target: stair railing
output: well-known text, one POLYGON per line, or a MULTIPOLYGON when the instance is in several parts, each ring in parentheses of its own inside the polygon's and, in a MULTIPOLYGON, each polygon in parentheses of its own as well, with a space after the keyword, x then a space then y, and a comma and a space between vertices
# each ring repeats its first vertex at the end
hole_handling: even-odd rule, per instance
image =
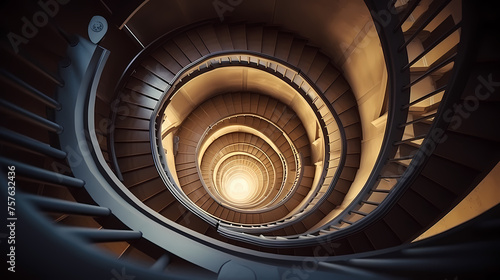
MULTIPOLYGON (((212 224, 214 219, 218 220, 218 230, 222 232, 233 231, 239 236, 241 231, 249 231, 253 232, 270 231, 285 227, 303 219, 318 209, 322 202, 326 200, 332 191, 339 177, 345 162, 346 149, 345 142, 345 133, 342 127, 337 125, 341 121, 325 97, 321 95, 309 78, 293 66, 285 62, 266 55, 249 51, 224 51, 226 52, 213 53, 191 63, 176 75, 172 84, 161 99, 163 103, 158 106, 153 113, 150 131, 155 131, 156 144, 153 148, 154 158, 160 161, 156 163, 159 174, 166 173, 162 178, 169 189, 176 188, 171 192, 183 201, 184 206, 191 210, 199 207, 189 201, 180 188, 175 186, 172 176, 167 169, 166 159, 162 156, 161 129, 162 117, 160 113, 164 111, 169 102, 183 85, 195 77, 206 72, 218 67, 242 66, 241 65, 256 67, 266 71, 286 81, 298 91, 313 109, 319 122, 324 141, 324 165, 319 181, 313 191, 309 193, 305 200, 287 216, 275 222, 261 225, 237 225, 233 222, 224 221, 214 216, 206 222, 212 224), (331 159, 330 145, 339 139, 330 139, 329 135, 337 130, 340 132, 341 150, 340 156, 331 159), (329 166, 329 161, 340 160, 338 166, 329 166)), ((203 219, 207 212, 197 209, 198 216, 203 219)))
MULTIPOLYGON (((379 34, 388 73, 390 91, 387 122, 382 147, 374 167, 365 185, 353 201, 338 215, 325 225, 302 234, 276 237, 272 236, 241 234, 236 237, 240 240, 263 246, 291 246, 301 244, 313 244, 324 241, 332 241, 358 231, 381 218, 404 192, 415 178, 438 143, 442 140, 444 129, 448 124, 445 115, 460 96, 454 93, 463 89, 465 78, 459 78, 467 74, 467 64, 470 59, 465 55, 470 47, 471 27, 465 30, 460 22, 454 24, 439 36, 431 37, 432 42, 410 61, 406 46, 418 36, 414 34, 405 39, 401 28, 419 3, 411 2, 400 14, 394 5, 396 1, 378 1, 366 0, 365 2, 370 10, 379 34), (416 78, 410 79, 410 67, 453 34, 462 30, 458 47, 459 51, 452 49, 444 54, 443 57, 416 78), (454 64, 449 82, 420 97, 413 97, 412 91, 417 83, 444 67, 449 67, 454 64), (420 102, 427 100, 444 91, 437 113, 430 113, 417 119, 413 119, 409 109, 420 102), (433 120, 431 128, 424 134, 411 137, 405 135, 405 130, 414 123, 433 120), (413 143, 420 148, 411 154, 405 154, 400 147, 406 143, 413 143), (394 163, 404 163, 407 167, 394 169, 394 163)), ((423 31, 428 24, 445 10, 450 1, 446 0, 439 0, 431 3, 427 12, 424 12, 414 31, 417 33, 423 31)), ((227 231, 227 235, 233 234, 227 231)))

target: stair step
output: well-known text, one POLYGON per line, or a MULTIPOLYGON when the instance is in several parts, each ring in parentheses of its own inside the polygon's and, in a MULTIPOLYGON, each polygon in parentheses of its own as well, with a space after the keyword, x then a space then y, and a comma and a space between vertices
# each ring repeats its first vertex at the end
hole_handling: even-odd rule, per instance
POLYGON ((165 185, 161 179, 161 178, 157 177, 157 178, 142 183, 128 189, 139 199, 139 200, 144 201, 152 198, 153 196, 158 195, 163 192, 166 191, 168 192, 165 185))
POLYGON ((246 26, 243 24, 236 24, 238 25, 233 25, 229 26, 230 38, 231 36, 232 40, 233 46, 235 50, 247 50, 247 41, 246 26))
POLYGON ((157 61, 165 68, 170 72, 174 74, 174 75, 179 72, 182 68, 168 52, 161 48, 158 48, 158 49, 151 53, 151 57, 152 57, 157 61))
POLYGON ((306 45, 303 50, 299 61, 297 65, 296 66, 304 73, 308 73, 312 65, 314 60, 318 53, 319 52, 317 48, 310 46, 306 45))
POLYGON ((431 156, 428 161, 424 169, 422 170, 421 175, 424 176, 454 193, 459 194, 468 188, 478 174, 480 173, 475 170, 454 162, 435 156, 431 156))
MULTIPOLYGON (((353 111, 352 112, 351 114, 358 114, 356 109, 357 103, 354 96, 351 92, 347 92, 346 94, 343 94, 332 103, 332 106, 336 113, 341 117, 342 114, 350 111, 349 110, 353 111), (353 109, 354 107, 354 110, 350 110, 353 109)), ((342 123, 344 126, 348 126, 350 124, 346 124, 342 123)))
MULTIPOLYGON (((140 92, 136 92, 128 89, 125 90, 123 90, 123 94, 120 97, 120 101, 128 103, 133 104, 149 109, 153 110, 158 102, 159 101, 149 96, 141 94, 140 92)), ((144 88, 133 87, 144 92, 148 92, 148 89, 144 88)), ((149 89, 153 90, 157 95, 158 91, 158 90, 149 87, 149 89)), ((148 93, 152 94, 154 93, 150 92, 148 93)))
POLYGON ((118 104, 116 109, 117 119, 123 119, 128 117, 144 119, 144 120, 148 120, 151 118, 152 112, 153 111, 151 108, 147 108, 139 106, 134 104, 122 102, 118 104))
POLYGON ((218 40, 221 46, 222 50, 234 50, 234 48, 230 32, 228 25, 223 24, 219 24, 214 27, 218 40))
POLYGON ((186 195, 191 196, 199 198, 199 194, 206 193, 206 192, 203 186, 200 181, 201 180, 195 180, 195 181, 181 185, 182 190, 186 195), (198 194, 193 194, 196 193, 198 194))
POLYGON ((407 42, 412 40, 424 27, 426 27, 429 22, 433 20, 436 16, 451 0, 440 0, 438 1, 434 1, 429 5, 427 10, 418 17, 413 24, 404 34, 411 37, 407 40, 407 42))
POLYGON ((203 56, 207 55, 210 53, 209 52, 203 41, 200 36, 196 30, 190 30, 185 33, 193 44, 199 53, 203 56))
POLYGON ((191 61, 188 58, 180 48, 173 42, 169 42, 162 46, 165 51, 183 68, 190 64, 191 61))
POLYGON ((398 13, 399 21, 398 28, 402 26, 404 24, 414 11, 417 6, 419 6, 419 5, 421 1, 419 0, 410 0, 405 4, 398 7, 398 13))
POLYGON ((294 38, 293 41, 287 61, 289 63, 292 65, 297 66, 299 63, 303 51, 306 46, 307 42, 306 40, 297 38, 294 38))
POLYGON ((415 57, 409 58, 410 62, 408 65, 412 65, 417 62, 421 59, 427 54, 435 48, 442 42, 444 41, 454 32, 460 27, 460 24, 455 24, 451 15, 449 15, 443 22, 431 32, 428 38, 421 42, 424 49, 420 54, 415 57))
MULTIPOLYGON (((312 82, 316 83, 322 74, 323 72, 330 63, 330 61, 329 57, 322 53, 318 52, 314 59, 310 68, 307 73, 307 75, 312 82)), ((331 69, 326 69, 329 70, 331 69)))
POLYGON ((439 210, 436 208, 423 197, 412 190, 408 190, 399 201, 398 204, 414 218, 421 226, 426 227, 435 220, 437 215, 439 215, 439 210))
POLYGON ((483 139, 473 136, 466 135, 449 131, 445 135, 444 142, 436 147, 434 154, 473 169, 480 170, 489 169, 494 162, 485 159, 480 155, 491 154, 498 154, 498 142, 483 139), (457 151, 457 147, 466 147, 458 153, 457 151))
POLYGON ((134 156, 138 155, 151 154, 151 149, 149 141, 145 141, 147 142, 137 143, 115 143, 115 149, 116 155, 118 158, 123 157, 134 156))
POLYGON ((149 131, 140 130, 120 129, 116 129, 115 132, 115 142, 149 142, 149 131))
POLYGON ((262 41, 262 53, 272 56, 274 56, 275 52, 277 39, 278 35, 278 31, 276 28, 268 27, 263 30, 262 41))
MULTIPOLYGON (((169 86, 167 82, 160 77, 162 76, 158 76, 154 74, 146 68, 142 67, 137 67, 134 71, 132 75, 135 78, 141 81, 142 82, 162 91, 163 91, 169 86)), ((159 98, 159 96, 155 94, 155 98, 159 98)))
POLYGON ((288 59, 290 53, 294 38, 293 34, 285 32, 279 32, 277 36, 276 45, 275 56, 280 59, 284 61, 288 59))
POLYGON ((349 241, 355 253, 369 251, 374 249, 374 247, 371 242, 369 238, 362 232, 360 233, 349 236, 349 241))
POLYGON ((453 116, 453 123, 449 129, 452 131, 471 136, 497 142, 500 142, 500 123, 491 121, 497 118, 500 106, 500 102, 491 102, 479 101, 477 105, 477 110, 473 111, 469 111, 462 109, 468 117, 463 119, 460 115, 453 116))
POLYGON ((122 172, 122 173, 126 173, 131 171, 150 166, 154 165, 154 162, 151 154, 147 154, 145 155, 141 155, 130 157, 122 158, 118 160, 119 165, 122 172))
POLYGON ((167 190, 162 192, 157 193, 153 196, 151 196, 147 197, 147 199, 143 201, 146 205, 155 211, 158 212, 165 207, 173 203, 178 203, 174 196, 170 193, 171 192, 167 190))
POLYGON ((190 39, 187 34, 180 34, 173 39, 175 43, 177 46, 188 59, 191 63, 192 62, 200 58, 201 56, 200 52, 198 51, 196 47, 190 39))
POLYGON ((341 76, 339 76, 330 86, 327 90, 324 91, 324 94, 327 99, 330 103, 333 103, 340 97, 350 89, 350 87, 347 81, 341 76))
POLYGON ((197 31, 200 37, 210 53, 212 53, 222 51, 222 48, 220 44, 216 34, 213 26, 210 26, 206 25, 197 29, 197 31))
POLYGON ((121 129, 142 130, 149 130, 150 122, 149 120, 140 119, 128 117, 126 118, 120 118, 118 117, 115 122, 115 127, 121 129))
MULTIPOLYGON (((207 201, 211 199, 210 195, 207 193, 205 193, 202 197, 197 200, 194 201, 196 205, 200 206, 200 207, 206 203, 207 201)), ((232 219, 231 216, 230 218, 232 219)))
POLYGON ((179 219, 182 215, 188 215, 188 210, 178 202, 177 201, 167 206, 158 212, 160 213, 160 214, 173 221, 175 221, 179 219))
MULTIPOLYGON (((390 247, 395 246, 400 244, 400 241, 398 237, 391 229, 386 223, 380 222, 381 223, 376 223, 369 227, 364 232, 372 245, 376 249, 381 249, 390 247)), ((352 241, 350 244, 354 246, 352 241)))
POLYGON ((452 192, 444 188, 438 184, 429 179, 422 176, 419 176, 415 181, 412 186, 412 190, 414 191, 431 203, 434 207, 442 211, 446 211, 450 204, 451 206, 456 199, 456 195, 452 192))
POLYGON ((324 93, 336 80, 340 75, 340 73, 333 65, 329 64, 327 64, 325 68, 323 70, 321 74, 315 84, 322 93, 324 93))
POLYGON ((158 172, 155 166, 150 166, 135 171, 124 174, 123 175, 124 180, 124 184, 129 187, 129 188, 144 182, 154 179, 158 177, 158 172))
POLYGON ((413 240, 416 233, 420 232, 422 228, 420 224, 404 209, 400 206, 396 204, 390 212, 384 217, 384 221, 391 229, 401 242, 408 242, 413 240))
POLYGON ((141 65, 146 69, 164 81, 168 83, 171 83, 175 75, 175 74, 166 68, 152 56, 144 58, 141 62, 141 65))
POLYGON ((263 35, 264 29, 262 25, 248 25, 246 30, 248 50, 257 52, 261 52, 262 50, 262 45, 263 35))

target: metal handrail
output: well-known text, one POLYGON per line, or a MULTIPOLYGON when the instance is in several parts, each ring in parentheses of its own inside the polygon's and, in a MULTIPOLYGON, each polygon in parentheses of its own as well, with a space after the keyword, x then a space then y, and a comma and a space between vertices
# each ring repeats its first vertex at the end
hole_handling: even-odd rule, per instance
MULTIPOLYGON (((295 147, 287 135, 277 125, 266 119, 256 115, 250 114, 237 114, 218 120, 208 127, 202 135, 200 140, 196 148, 195 154, 198 154, 204 139, 209 133, 212 129, 222 122, 230 118, 241 116, 248 116, 260 118, 271 124, 275 126, 275 128, 281 131, 283 135, 287 140, 292 150, 295 151, 295 147)), ((226 204, 221 202, 220 199, 212 195, 202 177, 201 176, 200 181, 207 192, 212 198, 220 204, 226 206, 226 204)), ((281 185, 280 190, 281 191, 286 181, 286 175, 287 165, 284 159, 280 155, 280 159, 282 162, 284 171, 284 177, 281 185)), ((241 212, 250 213, 258 213, 271 210, 276 207, 270 208, 263 207, 266 208, 261 211, 254 211, 244 210, 241 212)), ((199 175, 201 172, 198 160, 196 160, 196 165, 199 175)), ((294 154, 294 158, 296 159, 295 164, 296 166, 300 166, 300 164, 297 160, 296 154, 294 154)), ((237 210, 236 208, 229 207, 230 209, 237 210)), ((293 184, 291 188, 293 190, 293 184)))
MULTIPOLYGON (((453 275, 460 273, 480 275, 486 271, 498 274, 496 253, 499 246, 498 235, 498 214, 499 210, 498 206, 493 209, 459 227, 424 241, 403 245, 386 250, 345 256, 323 257, 316 256, 307 261, 318 267, 306 275, 311 279, 323 279, 327 277, 370 279, 387 279, 398 276, 405 277, 428 277, 430 273, 427 268, 437 263, 442 264, 430 274, 453 275), (490 236, 488 243, 469 237, 480 236, 490 236), (450 244, 449 240, 466 240, 466 246, 457 242, 450 244), (474 259, 481 260, 480 264, 470 261, 474 259)), ((35 208, 20 197, 21 202, 17 208, 24 221, 19 224, 19 237, 23 244, 35 244, 39 250, 30 250, 31 246, 18 246, 22 249, 19 260, 46 260, 46 253, 51 251, 51 261, 64 265, 65 269, 51 271, 52 278, 61 278, 76 277, 80 279, 98 279, 112 276, 109 271, 126 272, 132 277, 151 279, 177 278, 171 271, 168 275, 114 259, 107 255, 99 254, 94 250, 90 250, 88 245, 75 237, 57 232, 53 228, 35 208), (88 263, 91 269, 81 270, 81 262, 88 263), (38 234, 32 235, 33 230, 38 234)), ((295 257, 279 256, 262 253, 253 255, 250 261, 238 260, 255 270, 255 279, 282 278, 295 275, 287 273, 299 267, 298 273, 304 273, 304 257, 295 257), (276 266, 274 270, 265 265, 276 266)), ((451 89, 461 88, 464 82, 458 74, 452 79, 457 83, 452 83, 451 89)), ((231 251, 218 244, 210 244, 214 251, 231 251)), ((47 267, 37 262, 35 272, 47 272, 47 267)), ((251 254, 234 252, 234 259, 246 258, 251 254)), ((177 239, 174 232, 167 242, 173 243, 172 239, 177 239)), ((205 240, 197 240, 203 248, 206 244, 205 240)), ((3 186, 7 184, 3 176, 0 180, 3 186)), ((433 128, 442 128, 443 122, 439 125, 433 125, 433 128)), ((463 66, 466 61, 458 60, 457 63, 463 66)), ((208 253, 201 248, 201 254, 208 253)), ((3 192, 0 196, 5 197, 3 192)))
MULTIPOLYGON (((126 78, 132 75, 141 59, 149 55, 150 55, 151 51, 162 45, 161 44, 167 39, 172 38, 189 30, 208 23, 213 23, 212 19, 211 20, 203 21, 192 24, 175 29, 170 32, 163 35, 155 40, 146 47, 141 50, 131 61, 127 66, 125 70, 120 77, 114 91, 115 93, 116 99, 120 98, 121 90, 124 86, 127 80, 126 78)), ((110 163, 115 174, 119 179, 121 181, 123 181, 123 176, 119 166, 115 149, 114 141, 115 137, 115 130, 113 127, 109 132, 107 142, 109 153, 109 157, 110 163)), ((117 117, 117 113, 118 112, 114 111, 111 116, 111 123, 115 123, 117 117)), ((171 82, 167 81, 166 82, 170 88, 171 82)))
MULTIPOLYGON (((297 68, 284 61, 263 54, 250 51, 241 51, 225 51, 213 53, 199 59, 193 62, 180 71, 173 80, 175 81, 159 100, 163 100, 158 104, 153 113, 151 122, 150 131, 156 131, 157 147, 153 147, 153 157, 158 170, 161 175, 163 166, 167 166, 165 159, 159 155, 162 149, 158 150, 158 147, 162 147, 158 131, 162 131, 158 127, 161 122, 161 117, 159 111, 163 112, 169 101, 172 99, 179 88, 195 76, 195 72, 203 73, 217 67, 234 66, 247 65, 252 65, 263 68, 271 63, 261 63, 261 61, 268 61, 282 66, 289 71, 295 71, 294 78, 288 81, 303 97, 307 101, 310 106, 314 108, 314 101, 320 100, 336 122, 341 123, 339 118, 331 106, 331 105, 322 94, 316 94, 321 91, 318 90, 312 81, 297 68), (295 78, 301 79, 301 84, 294 84, 295 78), (308 95, 316 93, 314 98, 308 95), (256 63, 251 59, 255 57, 256 63), (237 61, 232 60, 235 56, 237 61), (241 58, 246 57, 246 61, 241 58), (158 158, 160 162, 155 161, 158 158), (216 64, 223 64, 219 66, 216 64)), ((254 231, 260 229, 267 231, 285 227, 291 219, 288 216, 294 216, 293 221, 303 220, 309 214, 315 211, 328 196, 331 192, 341 173, 345 160, 346 150, 345 141, 345 133, 342 126, 338 126, 341 137, 341 160, 337 169, 330 183, 325 183, 324 180, 328 171, 328 165, 329 161, 326 161, 315 192, 310 194, 306 203, 299 209, 284 218, 272 223, 263 225, 257 227, 253 226, 254 231), (320 189, 324 190, 320 198, 316 199, 320 189), (309 204, 314 201, 314 205, 309 204), (309 208, 307 212, 303 210, 309 208), (285 219, 285 223, 281 222, 285 219)), ((323 119, 318 110, 313 110, 322 125, 320 126, 325 140, 328 139, 328 127, 324 124, 323 119)), ((330 152, 327 144, 331 142, 324 140, 325 145, 324 152, 325 158, 329 158, 330 152)), ((285 78, 285 75, 274 70, 267 70, 272 74, 281 78, 285 78)), ((165 181, 172 177, 168 170, 165 175, 160 177, 165 181)), ((177 198, 183 198, 179 190, 174 190, 173 193, 177 193, 177 198)), ((219 225, 235 224, 233 222, 219 222, 219 225)), ((189 209, 198 208, 194 204, 188 207, 183 205, 189 209)), ((172 181, 165 184, 169 187, 173 186, 172 181)), ((203 219, 202 214, 204 211, 197 215, 203 219)), ((192 204, 188 201, 183 202, 187 204, 192 204)))
MULTIPOLYGON (((435 137, 446 122, 443 116, 444 112, 452 106, 453 100, 459 97, 448 94, 460 88, 457 82, 459 76, 464 75, 465 55, 458 56, 453 62, 463 66, 454 67, 452 79, 454 82, 448 85, 429 133, 425 134, 423 143, 415 156, 399 158, 402 160, 411 160, 410 164, 403 174, 394 174, 383 176, 382 172, 385 167, 396 160, 397 146, 402 140, 404 130, 408 124, 412 124, 412 120, 408 120, 410 99, 410 92, 411 86, 408 64, 408 56, 405 48, 398 47, 406 44, 401 29, 396 28, 398 18, 393 16, 388 23, 376 22, 382 26, 377 28, 386 60, 390 89, 388 119, 382 147, 374 167, 365 185, 356 197, 338 216, 322 227, 309 231, 304 234, 277 238, 270 236, 256 236, 245 234, 235 235, 229 231, 223 232, 223 236, 234 236, 239 240, 265 246, 273 246, 277 247, 310 244, 340 238, 359 230, 376 221, 386 213, 408 187, 429 156, 429 151, 432 151, 436 141, 435 137), (383 177, 392 177, 398 180, 389 191, 379 192, 375 189, 383 177), (364 204, 369 204, 377 207, 369 213, 363 213, 362 218, 355 221, 349 221, 350 215, 360 215, 358 209, 364 204), (372 192, 386 197, 381 202, 369 201, 368 199, 372 192)), ((384 3, 373 0, 365 0, 366 5, 371 9, 375 22, 380 11, 390 13, 391 8, 384 3)), ((471 35, 461 33, 460 46, 462 50, 458 52, 464 54, 469 46, 463 43, 463 37, 471 35)), ((429 99, 434 94, 427 94, 429 99)), ((446 6, 441 5, 440 9, 446 6)), ((408 141, 412 139, 404 139, 408 141)))

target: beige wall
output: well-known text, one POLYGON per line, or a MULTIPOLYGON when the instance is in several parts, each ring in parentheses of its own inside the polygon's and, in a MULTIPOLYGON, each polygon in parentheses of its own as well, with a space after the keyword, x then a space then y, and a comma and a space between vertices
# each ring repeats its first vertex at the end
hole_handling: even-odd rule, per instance
MULTIPOLYGON (((372 169, 378 155, 382 141, 385 127, 385 117, 380 118, 387 84, 387 73, 380 43, 370 13, 362 0, 319 0, 315 1, 289 0, 256 0, 243 2, 225 15, 239 21, 260 22, 277 25, 308 38, 310 43, 319 47, 321 51, 328 55, 350 84, 358 103, 363 132, 361 162, 356 178, 344 202, 338 209, 342 210, 356 195, 364 185, 372 169)), ((210 1, 199 1, 199 5, 186 5, 182 0, 172 1, 155 1, 151 0, 129 22, 130 27, 143 42, 148 43, 174 27, 181 26, 187 23, 209 18, 216 18, 217 14, 213 8, 210 1), (149 16, 152 12, 160 10, 168 11, 168 16, 151 19, 149 16)), ((334 211, 330 216, 338 215, 338 211, 334 211)))
POLYGON ((353 34, 344 53, 339 61, 341 69, 350 85, 357 100, 361 121, 363 133, 363 137, 361 147, 361 154, 360 167, 348 193, 345 198, 342 204, 316 225, 318 226, 340 214, 352 201, 357 195, 366 182, 373 168, 380 150, 385 130, 386 120, 386 115, 381 115, 382 108, 387 84, 387 73, 383 55, 379 40, 373 23, 371 19, 366 22, 352 28, 360 31, 357 34, 353 34))

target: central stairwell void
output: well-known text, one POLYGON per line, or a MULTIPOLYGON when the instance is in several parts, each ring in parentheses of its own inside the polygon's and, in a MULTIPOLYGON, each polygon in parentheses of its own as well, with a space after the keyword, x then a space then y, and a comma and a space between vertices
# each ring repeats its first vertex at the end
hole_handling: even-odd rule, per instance
MULTIPOLYGON (((0 81, 5 91, 0 98, 2 170, 15 172, 16 187, 12 189, 11 177, 1 177, 3 199, 16 200, 16 275, 28 279, 455 279, 481 279, 499 276, 498 262, 500 209, 498 205, 470 220, 428 239, 421 234, 431 232, 445 215, 454 215, 456 206, 478 197, 479 189, 498 179, 500 128, 498 122, 499 95, 496 81, 500 81, 496 16, 481 5, 459 0, 363 1, 276 1, 272 4, 227 1, 234 14, 220 21, 220 1, 193 1, 193 5, 178 1, 128 1, 126 5, 104 0, 91 4, 67 3, 30 42, 21 45, 18 53, 3 43, 0 81), (87 17, 99 13, 109 13, 110 30, 99 46, 85 39, 87 17), (167 7, 184 16, 157 17, 167 7), (365 30, 351 34, 348 25, 362 23, 365 30), (207 18, 206 5, 215 8, 207 18), (158 26, 151 30, 148 16, 158 26)), ((21 11, 22 1, 7 1, 3 10, 21 11)), ((38 9, 35 4, 26 4, 29 11, 38 9)), ((4 17, 15 22, 16 13, 4 17)))

